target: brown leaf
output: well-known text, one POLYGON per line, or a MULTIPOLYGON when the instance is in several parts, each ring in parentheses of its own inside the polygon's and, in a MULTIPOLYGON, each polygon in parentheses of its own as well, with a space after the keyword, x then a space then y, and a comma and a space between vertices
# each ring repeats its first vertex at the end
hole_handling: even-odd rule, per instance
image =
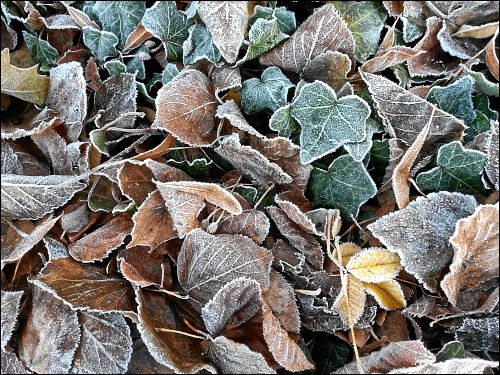
POLYGON ((175 374, 176 372, 170 368, 159 363, 152 357, 142 339, 136 339, 133 344, 133 350, 130 362, 129 363, 127 373, 132 374, 175 374))
POLYGON ((145 41, 153 37, 153 34, 147 31, 146 30, 142 23, 139 23, 134 30, 128 37, 122 50, 122 53, 129 51, 141 46, 145 41))
POLYGON ((70 258, 60 258, 48 262, 40 274, 31 280, 32 283, 58 296, 76 309, 83 309, 91 311, 104 312, 116 311, 121 312, 134 311, 135 307, 133 294, 133 290, 128 282, 115 276, 109 275, 104 267, 85 264, 80 263, 70 258))
POLYGON ((77 313, 62 301, 34 285, 33 291, 32 306, 28 314, 27 322, 22 331, 19 341, 19 357, 31 370, 37 373, 68 373, 72 363, 74 354, 80 339, 80 330, 77 313))
POLYGON ((264 291, 269 287, 269 274, 272 258, 271 252, 258 246, 247 237, 234 235, 211 235, 201 230, 195 230, 186 236, 177 261, 177 274, 180 286, 197 302, 203 305, 226 283, 238 277, 246 277, 258 281, 264 291))
POLYGON ((12 351, 7 351, 1 350, 1 374, 31 374, 31 372, 27 370, 19 359, 18 359, 16 354, 12 351))
POLYGON ((488 178, 493 184, 496 190, 498 191, 500 190, 499 177, 499 125, 498 121, 490 121, 491 127, 490 131, 488 131, 486 140, 485 145, 486 158, 485 171, 488 178))
POLYGON ((409 331, 408 331, 406 318, 401 311, 388 311, 385 317, 385 319, 382 325, 374 329, 378 337, 386 336, 389 342, 393 342, 408 341, 409 339, 409 331))
POLYGON ((231 234, 235 235, 240 234, 244 235, 250 238, 259 245, 263 242, 269 233, 270 223, 266 215, 261 211, 251 209, 242 212, 240 215, 234 216, 233 215, 221 221, 216 231, 217 234, 231 234))
POLYGON ((90 19, 86 13, 65 3, 62 3, 70 15, 78 26, 83 27, 85 26, 89 26, 98 30, 100 29, 98 25, 90 19))
POLYGON ((308 233, 316 235, 320 235, 317 230, 316 226, 305 213, 313 208, 310 203, 301 191, 289 191, 275 195, 275 201, 278 205, 294 223, 296 223, 300 228, 308 233))
POLYGON ((363 64, 360 69, 365 72, 372 73, 380 72, 388 68, 407 61, 426 52, 418 49, 402 46, 397 46, 392 48, 385 50, 382 54, 372 58, 363 64))
POLYGON ((497 20, 496 22, 492 22, 479 25, 461 25, 457 32, 453 33, 452 37, 459 38, 463 38, 467 37, 480 39, 492 37, 495 33, 498 28, 499 24, 497 20))
POLYGON ((220 94, 228 90, 235 89, 237 90, 241 88, 242 82, 241 75, 239 67, 231 67, 225 64, 220 67, 215 67, 211 70, 210 74, 210 78, 214 85, 215 95, 220 103, 222 100, 220 94))
POLYGON ((327 51, 320 54, 310 61, 305 67, 302 73, 302 78, 308 81, 320 80, 330 85, 337 93, 347 81, 347 74, 351 71, 352 65, 350 57, 343 53, 336 51, 327 51))
POLYGON ((498 353, 499 349, 499 339, 498 335, 499 329, 499 321, 498 317, 476 319, 466 318, 460 326, 455 332, 455 339, 461 342, 464 346, 466 350, 473 351, 481 351, 486 352, 490 350, 498 353))
POLYGON ((389 374, 480 374, 489 373, 499 366, 499 363, 494 361, 488 361, 478 358, 454 358, 444 361, 445 362, 430 363, 415 367, 407 368, 397 368, 387 373, 389 374))
POLYGON ((300 73, 307 64, 314 58, 324 52, 329 51, 338 51, 347 54, 352 60, 354 56, 354 38, 344 22, 338 14, 333 4, 327 4, 314 12, 310 17, 306 19, 295 33, 284 43, 261 56, 259 60, 261 64, 268 66, 275 65, 285 70, 300 73))
POLYGON ((498 55, 496 49, 496 40, 498 37, 498 33, 499 27, 497 21, 496 26, 496 30, 495 34, 486 47, 485 54, 485 62, 489 69, 492 75, 499 81, 499 62, 498 55))
POLYGON ((400 1, 382 1, 383 5, 388 12, 391 16, 397 16, 402 15, 403 11, 403 3, 400 1))
POLYGON ((5 350, 13 332, 17 322, 17 318, 19 314, 20 302, 24 291, 7 291, 1 290, 1 308, 2 312, 1 317, 1 348, 2 352, 5 350))
POLYGON ((1 174, 16 174, 20 175, 23 174, 23 167, 16 153, 9 144, 8 142, 1 138, 1 174))
POLYGON ((183 71, 159 90, 156 100, 156 106, 157 110, 153 128, 165 129, 175 135, 176 138, 190 145, 203 146, 208 146, 216 139, 216 132, 214 126, 214 118, 216 111, 216 102, 213 85, 204 74, 197 70, 189 69, 183 71))
POLYGON ((455 231, 449 242, 453 245, 455 251, 452 263, 450 267, 450 272, 442 279, 441 286, 451 304, 456 305, 462 290, 469 290, 488 280, 499 276, 499 203, 493 205, 479 205, 471 216, 462 219, 457 222, 455 231))
POLYGON ((278 239, 273 246, 272 252, 273 256, 273 267, 280 272, 284 272, 294 274, 298 274, 302 273, 306 262, 304 255, 297 251, 290 245, 286 242, 280 239, 278 239))
POLYGON ((265 137, 252 127, 246 120, 244 116, 234 101, 235 100, 228 100, 222 104, 218 106, 216 116, 222 120, 226 119, 232 126, 247 133, 260 138, 264 138, 265 137))

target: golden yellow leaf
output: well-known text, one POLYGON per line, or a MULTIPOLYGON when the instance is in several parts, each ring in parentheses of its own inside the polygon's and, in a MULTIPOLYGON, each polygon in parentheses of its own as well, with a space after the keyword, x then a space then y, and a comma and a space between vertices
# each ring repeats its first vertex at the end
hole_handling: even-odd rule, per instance
POLYGON ((341 292, 337 297, 333 305, 337 310, 343 322, 350 327, 354 326, 361 316, 364 310, 366 298, 366 292, 365 294, 363 283, 351 275, 348 275, 347 282, 347 287, 343 287, 341 292), (347 288, 347 296, 343 291, 347 288))
POLYGON ((49 84, 49 79, 47 76, 39 75, 37 72, 37 65, 31 67, 26 69, 17 67, 10 64, 10 55, 9 50, 6 48, 1 51, 1 92, 19 98, 19 99, 41 105, 45 102, 47 95, 49 84))
POLYGON ((383 309, 390 310, 406 307, 406 303, 402 289, 398 282, 394 280, 391 280, 373 284, 371 283, 362 283, 367 293, 373 296, 378 303, 383 309))
POLYGON ((352 257, 360 252, 362 249, 360 246, 352 242, 346 242, 340 244, 340 251, 342 258, 342 266, 344 266, 345 267, 351 258, 352 257))
POLYGON ((382 248, 370 248, 364 250, 351 258, 346 266, 348 272, 363 282, 372 283, 376 283, 393 279, 399 272, 402 268, 398 254, 382 248))

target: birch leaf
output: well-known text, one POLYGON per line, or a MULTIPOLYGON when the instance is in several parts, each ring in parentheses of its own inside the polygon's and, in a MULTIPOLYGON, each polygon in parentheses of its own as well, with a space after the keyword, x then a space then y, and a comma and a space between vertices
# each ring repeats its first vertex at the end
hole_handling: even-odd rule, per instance
POLYGON ((370 248, 365 250, 350 258, 346 266, 347 271, 360 280, 367 283, 378 283, 384 281, 388 281, 396 277, 402 268, 399 257, 398 255, 382 248, 370 248))
POLYGON ((377 302, 383 309, 388 310, 401 309, 406 307, 406 303, 404 295, 400 285, 397 281, 393 280, 386 281, 375 283, 367 283, 363 282, 363 285, 367 293, 373 296, 377 302))
POLYGON ((113 33, 106 31, 101 31, 89 26, 85 26, 82 30, 83 30, 83 39, 85 44, 95 55, 100 61, 104 61, 108 57, 113 57, 117 55, 116 45, 118 44, 118 39, 113 33))
POLYGON ((362 282, 355 278, 354 276, 348 275, 347 278, 347 285, 343 286, 333 305, 333 306, 337 311, 345 324, 349 327, 353 327, 357 322, 363 313, 365 306, 366 296, 365 289, 362 282), (346 296, 344 289, 348 290, 346 296))
POLYGON ((1 320, 1 348, 2 352, 5 350, 14 330, 16 325, 20 307, 20 302, 24 291, 7 291, 1 290, 1 305, 2 309, 1 320))

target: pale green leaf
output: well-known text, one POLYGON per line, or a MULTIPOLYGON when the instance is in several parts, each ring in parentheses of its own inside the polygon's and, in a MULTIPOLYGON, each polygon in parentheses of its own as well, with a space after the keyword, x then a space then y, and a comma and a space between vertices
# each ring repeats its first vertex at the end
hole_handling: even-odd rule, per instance
POLYGON ((401 17, 403 24, 403 38, 406 43, 410 43, 416 40, 424 34, 426 28, 422 26, 420 26, 411 21, 407 18, 405 17, 401 17))
POLYGON ((249 32, 249 37, 250 45, 244 58, 239 63, 247 61, 259 56, 275 47, 280 43, 288 38, 288 36, 280 31, 278 20, 275 18, 268 20, 259 18, 252 26, 249 32))
POLYGON ((300 127, 296 120, 292 117, 291 112, 291 105, 289 104, 280 108, 274 112, 269 121, 269 128, 272 130, 277 131, 280 136, 286 137, 290 137, 294 131, 299 130, 300 127))
POLYGON ((163 85, 167 84, 170 81, 176 76, 179 74, 179 70, 175 64, 170 63, 165 66, 161 76, 161 81, 163 85))
POLYGON ((193 64, 198 61, 204 59, 213 63, 217 63, 220 59, 221 55, 217 47, 213 44, 212 37, 205 26, 198 24, 196 24, 189 29, 189 37, 183 42, 183 63, 186 65, 193 64))
POLYGON ((107 69, 107 70, 110 75, 114 75, 124 73, 128 70, 125 64, 118 60, 112 60, 110 61, 109 61, 104 64, 104 68, 107 69))
POLYGON ((383 131, 381 124, 377 121, 369 117, 366 122, 366 130, 367 136, 363 141, 359 142, 351 142, 344 145, 345 150, 349 153, 354 160, 358 162, 362 161, 370 151, 374 142, 372 138, 374 134, 383 131))
POLYGON ((43 65, 55 66, 57 62, 56 61, 59 56, 58 51, 53 47, 46 41, 32 35, 25 31, 23 31, 23 37, 30 54, 34 61, 43 65))
POLYGON ((252 25, 259 19, 272 20, 270 19, 276 18, 279 24, 280 32, 290 35, 296 30, 296 23, 295 14, 284 7, 274 8, 264 7, 260 5, 256 5, 254 9, 254 13, 248 22, 252 25))
POLYGON ((459 358, 465 358, 465 351, 464 347, 460 341, 450 341, 444 345, 442 349, 436 354, 436 362, 443 362, 450 359, 459 358))
POLYGON ((125 63, 126 67, 126 71, 129 73, 136 74, 138 79, 144 79, 146 75, 144 61, 150 59, 149 51, 147 47, 141 46, 130 53, 133 56, 125 63))
POLYGON ((106 31, 102 30, 102 31, 88 26, 84 26, 82 30, 83 30, 83 39, 84 43, 95 55, 99 60, 104 61, 108 57, 113 57, 117 55, 116 47, 118 43, 118 39, 113 33, 106 31))
POLYGON ((483 73, 474 71, 470 69, 464 65, 461 65, 468 74, 475 80, 476 88, 477 89, 484 94, 491 96, 500 97, 499 83, 494 83, 488 80, 483 73))

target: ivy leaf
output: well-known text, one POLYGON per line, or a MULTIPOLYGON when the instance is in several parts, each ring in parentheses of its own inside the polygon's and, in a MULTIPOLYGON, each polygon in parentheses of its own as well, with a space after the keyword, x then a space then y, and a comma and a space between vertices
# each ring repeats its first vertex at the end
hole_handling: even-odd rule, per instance
POLYGON ((274 111, 286 104, 287 98, 288 90, 294 86, 278 67, 269 67, 261 74, 261 79, 253 78, 244 81, 241 90, 241 103, 246 114, 253 114, 268 109, 274 111))
POLYGON ((208 32, 207 28, 199 24, 195 24, 189 30, 189 37, 184 42, 182 47, 183 49, 183 61, 184 65, 193 64, 198 61, 204 59, 213 63, 217 63, 222 55, 213 43, 211 34, 208 32))
POLYGON ((55 66, 59 55, 58 51, 48 43, 48 42, 30 34, 29 32, 23 31, 23 36, 27 47, 34 61, 41 64, 44 69, 48 66, 55 66))
POLYGON ((129 35, 132 33, 143 17, 146 10, 146 5, 144 1, 96 1, 92 8, 92 10, 99 20, 104 30, 112 33, 117 36, 119 41, 118 46, 119 48, 123 48, 129 35))
POLYGON ((291 114, 301 126, 300 142, 301 146, 300 157, 303 164, 309 163, 333 152, 346 143, 363 141, 367 136, 365 123, 370 114, 370 109, 367 103, 357 96, 351 95, 338 99, 333 89, 323 82, 317 81, 302 86, 300 92, 292 103, 291 114))
POLYGON ((496 190, 499 191, 499 129, 499 125, 498 121, 491 121, 491 130, 490 130, 485 143, 486 160, 485 169, 486 174, 496 190))
POLYGON ((112 61, 108 61, 104 64, 104 68, 108 71, 109 75, 115 75, 125 73, 127 72, 127 68, 125 64, 122 62, 118 60, 110 60, 112 61))
POLYGON ((244 58, 238 62, 239 64, 257 57, 270 50, 288 38, 288 36, 280 31, 279 23, 277 19, 273 18, 269 20, 259 18, 252 26, 249 32, 249 39, 250 45, 244 58))
POLYGON ((375 184, 362 163, 355 162, 351 156, 347 155, 343 155, 333 161, 330 165, 327 171, 316 168, 312 171, 309 183, 309 190, 313 205, 320 207, 333 208, 338 208, 344 218, 350 221, 357 216, 360 206, 376 195, 377 189, 375 184))
POLYGON ((436 355, 436 362, 443 362, 455 358, 465 358, 465 350, 462 344, 458 341, 451 341, 446 343, 443 347, 436 355))
POLYGON ((344 148, 355 161, 360 162, 364 159, 371 149, 373 144, 373 135, 376 133, 381 132, 381 124, 377 121, 369 117, 366 121, 366 132, 367 134, 365 140, 358 142, 351 142, 344 144, 344 148))
POLYGON ((272 9, 268 7, 264 7, 260 5, 256 5, 254 9, 254 13, 248 22, 252 25, 260 19, 270 20, 274 18, 278 21, 279 27, 281 32, 290 35, 295 31, 296 27, 296 23, 295 14, 284 7, 280 7, 272 9))
POLYGON ((470 69, 464 65, 459 65, 474 79, 477 90, 482 93, 489 96, 500 97, 500 87, 499 83, 494 83, 488 80, 483 73, 474 71, 470 69))
POLYGON ((293 117, 291 113, 292 106, 288 104, 276 110, 271 117, 269 121, 269 128, 272 130, 277 131, 280 136, 286 137, 290 137, 294 131, 299 130, 300 126, 297 122, 293 117))
POLYGON ((106 31, 97 30, 94 28, 87 26, 82 27, 83 33, 83 39, 85 44, 95 55, 100 61, 104 61, 108 57, 113 57, 117 55, 116 45, 118 44, 118 39, 113 33, 106 31))
POLYGON ((486 155, 478 151, 465 149, 459 141, 455 141, 441 146, 438 152, 437 161, 438 166, 429 171, 420 173, 416 178, 417 185, 425 191, 457 191, 461 189, 469 189, 478 192, 484 192, 484 186, 481 177, 486 160, 486 155))

